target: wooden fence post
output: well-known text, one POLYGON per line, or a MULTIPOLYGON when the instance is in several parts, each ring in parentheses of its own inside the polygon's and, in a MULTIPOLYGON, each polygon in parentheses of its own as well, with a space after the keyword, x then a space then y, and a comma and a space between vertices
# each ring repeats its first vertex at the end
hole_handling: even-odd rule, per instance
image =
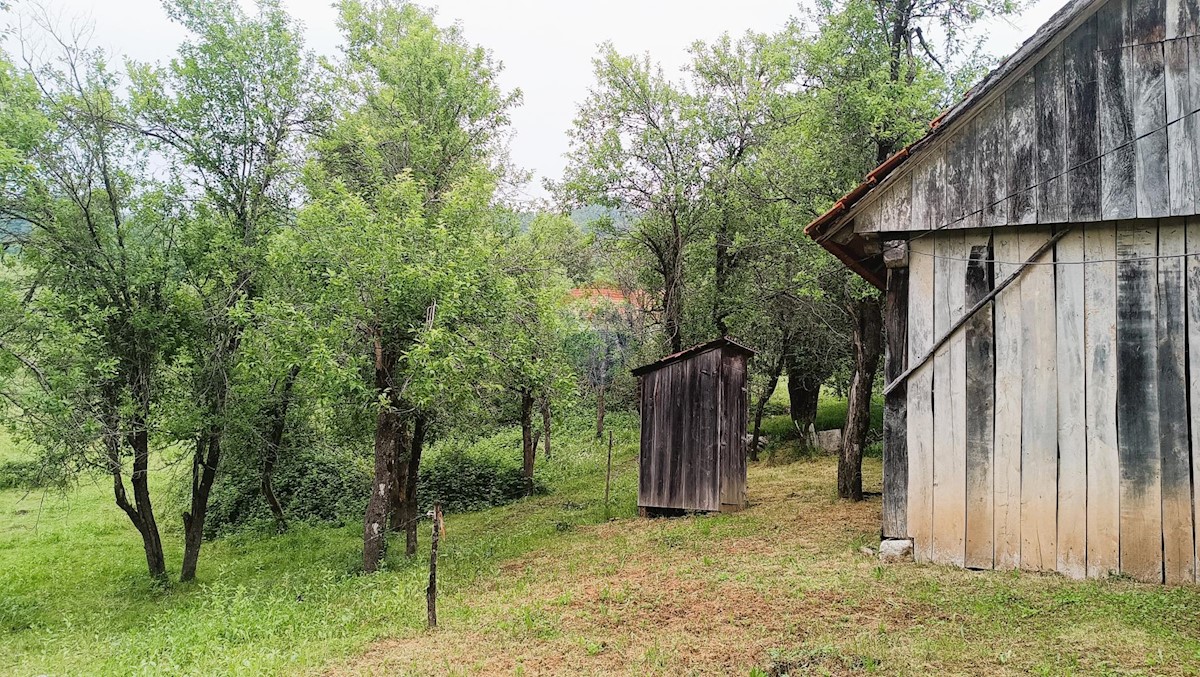
POLYGON ((437 565, 439 538, 443 528, 443 517, 440 504, 435 503, 433 510, 429 580, 426 593, 427 601, 427 619, 429 628, 435 628, 437 624, 436 600, 437 594, 437 565))

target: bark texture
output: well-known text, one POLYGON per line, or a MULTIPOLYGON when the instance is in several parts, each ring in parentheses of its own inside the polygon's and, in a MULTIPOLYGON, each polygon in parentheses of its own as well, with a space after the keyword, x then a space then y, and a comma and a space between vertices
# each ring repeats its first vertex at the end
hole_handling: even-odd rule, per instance
POLYGON ((532 426, 532 417, 535 400, 532 394, 526 390, 521 392, 521 418, 523 453, 523 475, 526 495, 534 495, 534 483, 533 478, 535 455, 532 426))
POLYGON ((847 416, 838 466, 838 492, 840 497, 856 501, 862 500, 862 453, 870 430, 870 412, 872 388, 881 358, 883 342, 881 305, 877 296, 865 299, 850 301, 849 308, 853 320, 854 370, 851 380, 847 416))

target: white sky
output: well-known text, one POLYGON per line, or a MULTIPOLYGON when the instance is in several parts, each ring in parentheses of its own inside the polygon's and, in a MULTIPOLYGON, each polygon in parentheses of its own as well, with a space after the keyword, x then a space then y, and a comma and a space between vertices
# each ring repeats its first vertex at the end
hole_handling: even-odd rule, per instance
MULTIPOLYGON (((769 32, 779 29, 791 17, 801 13, 795 0, 469 0, 425 0, 419 4, 438 7, 439 23, 461 22, 468 39, 491 50, 505 66, 500 83, 508 89, 521 88, 525 102, 513 115, 512 158, 518 166, 534 172, 534 180, 524 191, 530 197, 544 197, 542 178, 559 178, 568 144, 566 133, 573 119, 576 106, 586 95, 592 81, 591 62, 599 43, 610 39, 621 53, 648 53, 671 74, 677 74, 686 59, 686 48, 697 39, 711 40, 726 32, 737 35, 749 30, 769 32)), ((140 61, 166 61, 186 33, 168 20, 158 0, 39 0, 65 22, 80 18, 94 22, 93 44, 140 61)), ((1021 16, 984 27, 989 52, 1008 55, 1059 8, 1066 0, 1034 0, 1021 16)), ((331 0, 283 0, 290 13, 305 24, 308 46, 319 53, 334 54, 340 41, 331 0)), ((14 0, 16 14, 31 0, 14 0)))

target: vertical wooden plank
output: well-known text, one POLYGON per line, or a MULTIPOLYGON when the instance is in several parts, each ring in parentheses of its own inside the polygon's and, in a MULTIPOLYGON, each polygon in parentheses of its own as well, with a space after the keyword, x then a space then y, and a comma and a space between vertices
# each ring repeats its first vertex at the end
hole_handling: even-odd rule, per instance
POLYGON ((889 228, 896 230, 906 230, 911 220, 911 203, 912 181, 911 175, 906 175, 896 182, 892 190, 895 199, 893 212, 889 228))
MULTIPOLYGON (((995 342, 995 414, 993 456, 993 483, 994 559, 996 568, 1015 569, 1020 563, 1021 532, 1020 509, 1021 487, 1021 443, 1023 384, 1022 355, 1022 286, 1018 280, 997 295, 994 308, 995 342)), ((999 284, 1017 270, 1021 254, 1017 229, 1007 228, 994 230, 995 283, 999 284)))
POLYGON ((1072 578, 1086 577, 1087 455, 1086 443, 1084 337, 1085 309, 1084 232, 1082 226, 1077 225, 1056 244, 1056 272, 1057 348, 1058 453, 1059 458, 1057 557, 1056 570, 1072 578))
POLYGON ((1005 225, 1008 221, 1006 204, 1008 175, 1006 158, 1007 136, 1007 127, 1004 102, 1002 98, 984 107, 977 120, 979 151, 979 196, 982 212, 982 224, 986 226, 1005 225))
POLYGON ((1158 260, 1158 359, 1162 480, 1162 537, 1164 548, 1164 576, 1167 583, 1191 582, 1195 580, 1191 462, 1188 436, 1188 406, 1186 368, 1186 314, 1184 269, 1185 239, 1185 220, 1180 218, 1161 220, 1159 226, 1159 254, 1162 258, 1158 260))
POLYGON ((1136 162, 1135 179, 1138 217, 1162 217, 1170 214, 1169 184, 1167 172, 1168 162, 1166 123, 1166 83, 1163 47, 1161 43, 1134 46, 1132 54, 1134 100, 1133 130, 1136 141, 1136 162))
POLYGON ((1102 154, 1101 173, 1101 212, 1104 219, 1131 218, 1136 215, 1136 199, 1133 143, 1133 122, 1129 94, 1129 75, 1131 68, 1131 52, 1128 48, 1098 52, 1099 113, 1100 145, 1102 154))
POLYGON ((1009 223, 1025 224, 1037 222, 1036 191, 1027 190, 1038 183, 1036 156, 1037 133, 1035 83, 1034 77, 1031 73, 1014 82, 1004 94, 1008 132, 1009 161, 1008 165, 1009 223))
MULTIPOLYGON (((995 369, 993 319, 993 304, 989 303, 972 317, 965 326, 966 340, 966 532, 965 567, 993 569, 993 460, 992 456, 995 407, 995 369)), ((993 283, 991 233, 987 230, 972 230, 967 235, 967 246, 971 259, 966 272, 965 307, 972 307, 991 291, 993 283)))
MULTIPOLYGON (((1187 219, 1186 234, 1186 250, 1189 255, 1186 261, 1186 299, 1188 372, 1190 436, 1190 445, 1193 492, 1200 490, 1200 217, 1192 216, 1187 219)), ((1200 582, 1200 537, 1194 533, 1194 565, 1197 571, 1196 578, 1200 582)), ((1193 496, 1193 523, 1200 527, 1200 496, 1193 496)))
POLYGON ((1160 42, 1166 38, 1166 0, 1130 0, 1131 28, 1131 38, 1134 43, 1141 44, 1160 42))
POLYGON ((1038 193, 1037 198, 1037 223, 1058 223, 1067 221, 1066 148, 1066 111, 1063 52, 1061 46, 1053 49, 1036 64, 1034 70, 1035 80, 1038 193))
POLYGON ((1197 0, 1166 0, 1166 38, 1170 40, 1195 35, 1198 31, 1197 21, 1200 17, 1200 9, 1197 0))
MULTIPOLYGON (((962 566, 965 552, 965 401, 964 341, 960 330, 939 349, 934 358, 934 402, 933 561, 962 566)), ((938 234, 935 267, 934 336, 943 336, 962 313, 965 287, 964 237, 962 231, 949 231, 938 234)))
POLYGON ((928 163, 917 159, 917 165, 912 172, 912 194, 910 210, 911 222, 909 230, 924 231, 930 228, 930 218, 927 197, 931 183, 929 179, 930 170, 928 163))
POLYGON ((641 395, 641 432, 641 443, 638 447, 637 462, 637 505, 646 505, 650 490, 650 480, 653 476, 653 468, 649 461, 654 458, 654 371, 638 378, 638 389, 641 395))
POLYGON ((1068 188, 1068 215, 1075 222, 1100 219, 1100 164, 1098 160, 1100 145, 1098 119, 1098 87, 1096 61, 1097 38, 1096 31, 1096 17, 1092 16, 1069 35, 1063 46, 1064 69, 1066 85, 1067 146, 1068 188))
MULTIPOLYGON (((1053 570, 1056 566, 1057 429, 1056 384, 1056 344, 1054 270, 1053 265, 1034 265, 1026 268, 1021 277, 1023 331, 1022 336, 1023 387, 1028 395, 1022 402, 1021 451, 1021 568, 1034 571, 1053 570)), ((1021 260, 1025 260, 1050 238, 1049 228, 1024 228, 1019 235, 1021 260)), ((1044 264, 1053 262, 1052 253, 1048 252, 1038 261, 1044 264)))
MULTIPOLYGON (((885 397, 884 409, 882 538, 905 538, 909 535, 907 523, 908 485, 907 410, 907 387, 902 383, 885 397)), ((886 347, 884 371, 885 383, 892 383, 906 368, 907 364, 909 268, 905 267, 890 267, 887 272, 887 287, 885 303, 885 325, 886 347)))
POLYGON ((1105 50, 1123 47, 1129 44, 1130 25, 1128 0, 1111 0, 1098 10, 1096 14, 1098 22, 1098 49, 1105 50))
POLYGON ((931 166, 930 180, 932 185, 926 197, 929 203, 931 228, 939 229, 949 224, 947 201, 946 177, 948 173, 945 143, 931 150, 931 154, 927 161, 931 166))
POLYGON ((1186 112, 1194 112, 1200 109, 1200 37, 1187 37, 1189 71, 1190 111, 1186 112))
MULTIPOLYGON (((909 468, 908 487, 908 531, 914 542, 914 556, 917 561, 930 561, 932 553, 933 467, 933 363, 928 361, 911 375, 907 383, 908 395, 907 400, 909 468)), ((908 344, 908 358, 911 363, 920 358, 931 348, 935 339, 933 322, 935 289, 934 268, 934 241, 940 235, 931 235, 910 240, 908 344)))
POLYGON ((1120 457, 1120 558, 1122 571, 1141 581, 1162 582, 1162 544, 1160 435, 1157 347, 1156 260, 1156 227, 1140 221, 1119 223, 1117 234, 1117 375, 1117 428, 1120 457))
POLYGON ((1200 178, 1197 174, 1197 147, 1193 133, 1196 127, 1194 115, 1169 124, 1167 130, 1169 195, 1170 203, 1170 214, 1180 216, 1190 215, 1196 213, 1196 195, 1197 183, 1200 178))
POLYGON ((1119 463, 1116 426, 1116 263, 1115 224, 1107 222, 1088 226, 1085 232, 1085 255, 1088 262, 1085 266, 1085 334, 1084 339, 1086 398, 1087 497, 1087 569, 1090 577, 1103 577, 1119 570, 1119 463))
POLYGON ((965 134, 961 131, 950 131, 950 138, 945 145, 943 189, 945 209, 943 221, 948 224, 961 220, 964 208, 964 194, 965 182, 963 148, 965 134))
POLYGON ((1166 122, 1171 123, 1187 115, 1192 111, 1191 102, 1191 87, 1188 40, 1183 39, 1164 42, 1164 58, 1166 87, 1165 94, 1165 104, 1166 122))

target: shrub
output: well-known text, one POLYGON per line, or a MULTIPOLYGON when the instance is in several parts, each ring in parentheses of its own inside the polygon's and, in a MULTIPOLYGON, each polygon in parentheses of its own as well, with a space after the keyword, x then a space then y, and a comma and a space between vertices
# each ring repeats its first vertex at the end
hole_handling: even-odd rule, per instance
MULTIPOLYGON (((301 522, 338 526, 361 519, 370 490, 371 470, 363 459, 350 452, 311 447, 282 452, 273 476, 274 489, 288 523, 301 522)), ((242 530, 274 530, 274 520, 261 492, 259 460, 255 454, 243 454, 225 459, 211 496, 205 526, 205 537, 210 538, 242 530)), ((182 487, 185 496, 187 487, 182 487)))
POLYGON ((519 431, 516 438, 511 434, 502 433, 467 444, 453 438, 440 441, 422 461, 417 496, 423 510, 427 510, 434 502, 440 502, 444 510, 451 512, 462 512, 478 510, 507 503, 524 496, 519 431))

